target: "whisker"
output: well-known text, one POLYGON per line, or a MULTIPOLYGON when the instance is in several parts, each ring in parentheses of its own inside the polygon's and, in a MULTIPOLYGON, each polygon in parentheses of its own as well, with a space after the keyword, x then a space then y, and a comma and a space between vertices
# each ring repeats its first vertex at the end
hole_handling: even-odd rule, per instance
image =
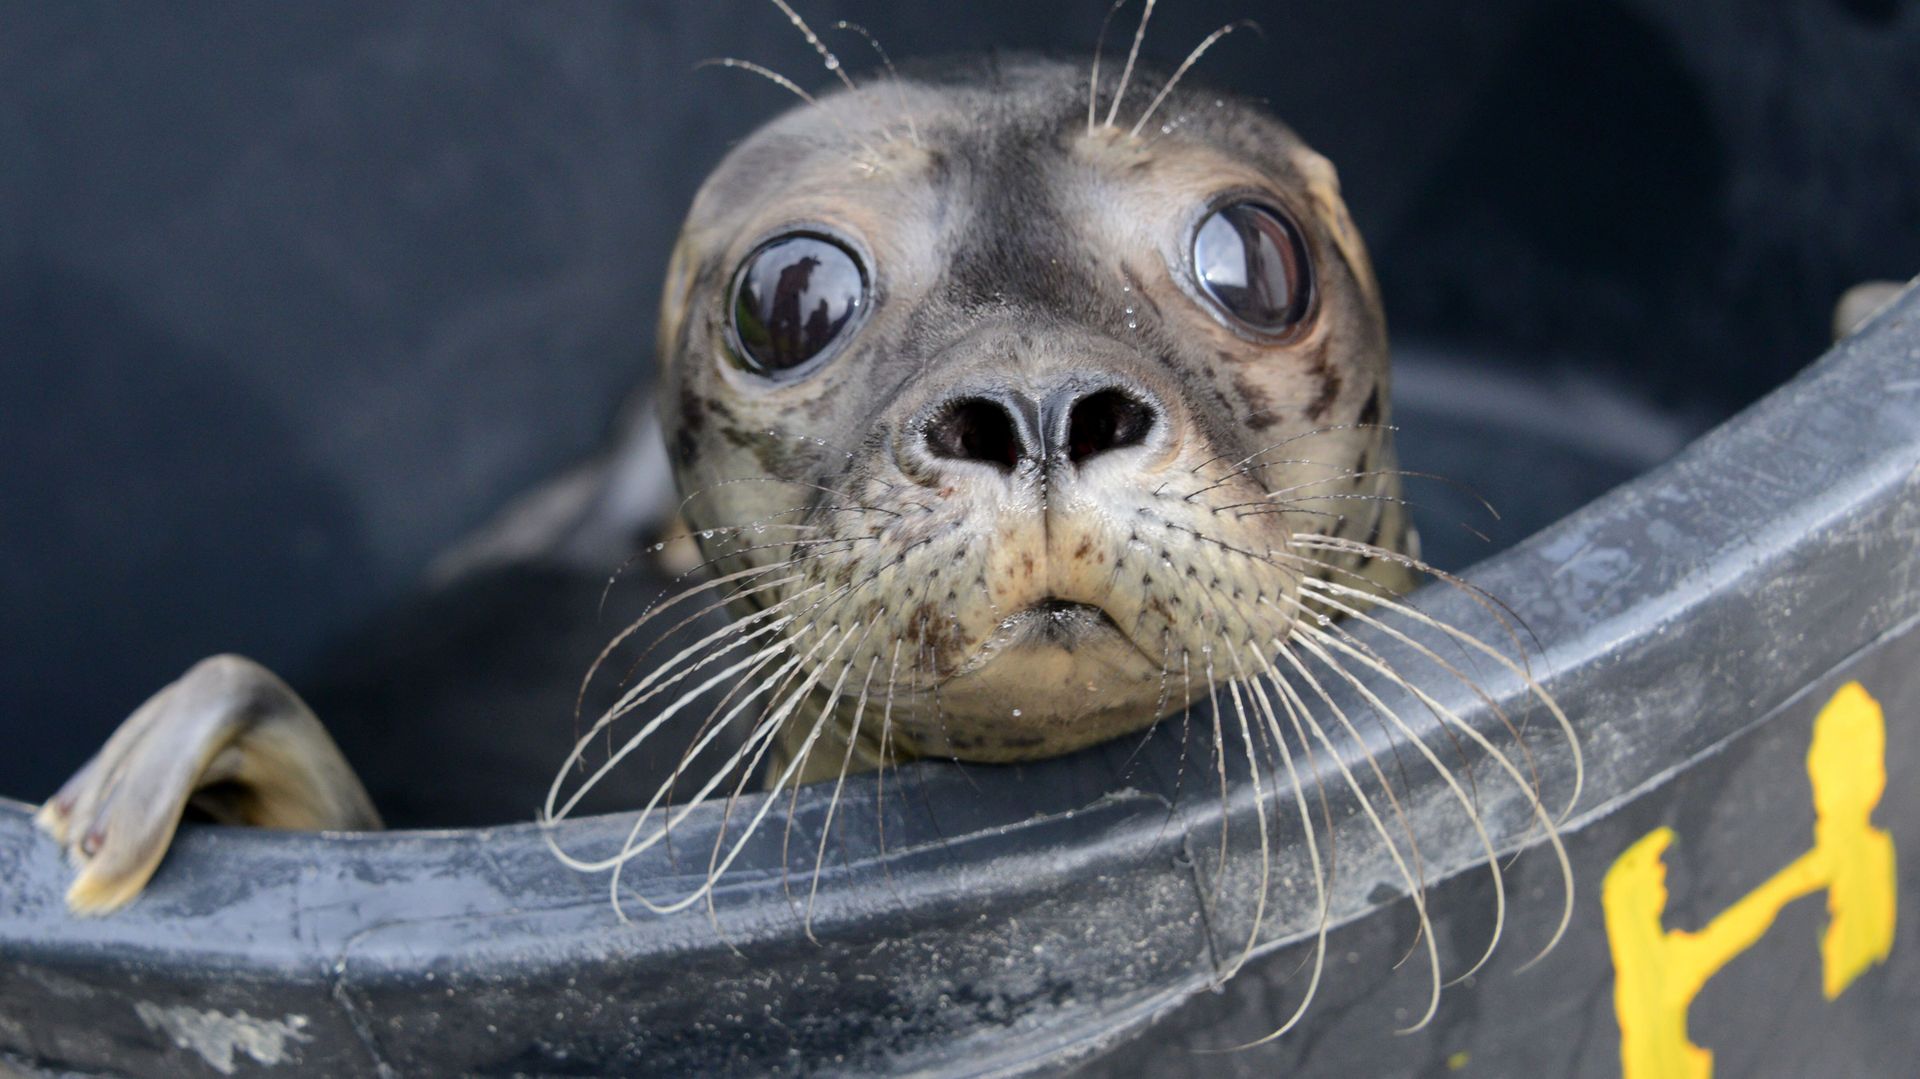
POLYGON ((679 682, 730 652, 764 634, 777 632, 795 617, 788 615, 756 630, 746 631, 755 621, 781 614, 785 606, 781 604, 729 624, 676 654, 624 697, 608 708, 585 734, 577 735, 574 747, 556 775, 552 789, 557 791, 571 768, 577 764, 584 767, 584 753, 596 736, 656 692, 679 682), (709 647, 716 638, 736 634, 736 638, 706 652, 692 666, 675 670, 686 659, 709 647), (675 672, 651 691, 647 691, 655 680, 667 672, 675 672), (645 697, 632 696, 647 690, 645 697))
MULTIPOLYGON (((642 615, 619 632, 600 650, 584 675, 575 699, 575 714, 578 715, 593 679, 612 653, 660 614, 686 600, 743 579, 748 579, 776 572, 789 567, 791 563, 751 567, 727 574, 686 590, 665 601, 652 604, 642 615)), ((798 580, 802 577, 796 574, 788 580, 798 580)))
MULTIPOLYGON (((1519 744, 1530 771, 1537 776, 1537 769, 1532 755, 1504 708, 1476 679, 1422 644, 1401 636, 1390 627, 1381 625, 1381 630, 1412 647, 1470 691, 1497 716, 1519 744)), ((1300 599, 1280 597, 1291 605, 1300 618, 1309 618, 1321 626, 1339 634, 1352 644, 1359 640, 1339 627, 1333 618, 1323 611, 1310 608, 1300 599)), ((1376 620, 1365 614, 1362 607, 1344 604, 1322 593, 1306 597, 1312 603, 1363 624, 1380 625, 1376 620)), ((1443 723, 1442 729, 1459 757, 1470 786, 1477 789, 1465 748, 1443 723)), ((1319 590, 1324 582, 1306 577, 1302 582, 1311 590, 1319 590)), ((1359 590, 1369 597, 1374 593, 1359 590)))
MULTIPOLYGON (((1541 642, 1533 634, 1523 618, 1506 603, 1483 588, 1455 574, 1450 573, 1409 554, 1350 539, 1308 533, 1292 536, 1295 546, 1344 552, 1367 558, 1388 559, 1447 584, 1473 601, 1495 619, 1513 643, 1517 653, 1524 657, 1526 649, 1514 627, 1525 630, 1536 649, 1542 649, 1541 642)), ((1525 675, 1531 684, 1531 672, 1526 670, 1525 675)))
POLYGON ((1142 16, 1138 24, 1119 83, 1103 125, 1109 128, 1114 127, 1118 109, 1125 96, 1126 90, 1136 63, 1147 27, 1155 8, 1157 0, 1145 0, 1142 16))
MULTIPOLYGON (((1414 731, 1361 680, 1345 669, 1311 634, 1300 634, 1296 643, 1354 688, 1376 713, 1387 718, 1406 741, 1418 751, 1446 784, 1468 817, 1483 847, 1495 892, 1495 920, 1490 939, 1483 953, 1470 968, 1447 983, 1455 984, 1477 973, 1491 957, 1502 935, 1506 912, 1504 877, 1496 850, 1482 818, 1468 794, 1451 771, 1414 731)), ((1282 654, 1328 708, 1341 715, 1342 723, 1352 729, 1344 714, 1328 692, 1291 651, 1283 650, 1282 654)))
MULTIPOLYGON (((746 668, 746 678, 739 679, 710 713, 672 773, 661 783, 636 822, 635 833, 656 804, 669 795, 686 769, 754 699, 769 692, 776 697, 782 694, 795 676, 794 672, 830 639, 826 634, 806 654, 793 656, 770 676, 755 684, 751 676, 780 655, 791 650, 808 629, 805 625, 786 637, 770 643, 686 693, 668 709, 627 740, 618 754, 612 754, 596 775, 604 775, 625 756, 637 748, 660 724, 722 681, 746 668)), ((683 811, 706 796, 739 762, 740 758, 771 730, 758 720, 747 739, 702 791, 683 807, 683 811)), ((668 830, 684 813, 668 816, 668 830)), ((615 864, 611 859, 596 868, 605 869, 615 864)), ((574 802, 585 793, 584 789, 575 796, 574 802)))
POLYGON ((1473 501, 1494 521, 1503 520, 1502 516, 1491 502, 1472 486, 1452 477, 1436 473, 1398 468, 1389 469, 1351 470, 1339 476, 1331 477, 1270 494, 1269 497, 1274 497, 1288 490, 1296 490, 1319 483, 1332 482, 1341 478, 1382 477, 1429 480, 1442 484, 1473 501))
POLYGON ((1213 883, 1213 903, 1217 909, 1224 882, 1225 871, 1229 850, 1229 815, 1226 811, 1229 801, 1229 789, 1223 729, 1220 713, 1217 682, 1210 644, 1202 647, 1208 687, 1209 710, 1213 727, 1213 747, 1218 776, 1221 808, 1221 825, 1220 846, 1213 883))
POLYGON ((1335 482, 1368 478, 1424 476, 1424 474, 1407 472, 1398 468, 1390 469, 1344 470, 1335 475, 1308 480, 1266 492, 1264 497, 1270 501, 1300 491, 1307 490, 1335 482))
POLYGON ((1105 40, 1114 16, 1129 0, 1113 0, 1101 24, 1092 61, 1088 105, 1087 135, 1092 136, 1096 125, 1096 101, 1098 92, 1100 64, 1105 40))
POLYGON ((812 933, 812 918, 828 841, 858 740, 875 669, 880 661, 876 653, 870 661, 855 708, 849 732, 846 738, 847 746, 829 802, 827 813, 823 824, 805 909, 804 925, 809 940, 819 943, 812 933))
MULTIPOLYGON (((1349 430, 1372 430, 1393 433, 1399 430, 1396 426, 1361 422, 1321 426, 1299 433, 1255 451, 1243 458, 1235 467, 1243 466, 1263 455, 1309 437, 1349 430)), ((1214 455, 1199 462, 1188 470, 1191 475, 1207 465, 1231 456, 1233 450, 1214 455)), ((1246 416, 1246 420, 1279 411, 1279 407, 1259 410, 1246 416)))
MULTIPOLYGON (((742 58, 728 56, 707 58, 693 65, 695 71, 713 66, 743 70, 771 81, 799 98, 809 106, 818 108, 820 102, 791 79, 768 67, 742 58)), ((823 110, 843 135, 875 157, 879 156, 877 149, 866 140, 854 134, 833 110, 823 110)))
POLYGON ((817 106, 818 102, 813 96, 789 78, 761 64, 735 57, 712 57, 697 62, 694 66, 695 70, 716 66, 744 70, 767 79, 793 94, 810 106, 817 106))
MULTIPOLYGON (((810 735, 798 753, 781 845, 780 858, 783 891, 792 905, 793 900, 790 887, 790 845, 802 778, 806 775, 806 764, 820 734, 831 727, 834 713, 852 667, 851 663, 842 663, 833 685, 819 713, 810 735)), ((866 640, 880 623, 877 619, 870 622, 852 648, 856 656, 866 640)), ((810 915, 802 922, 806 933, 812 939, 810 915)), ((830 826, 823 828, 821 844, 822 852, 830 830, 830 826)), ((778 789, 777 785, 769 795, 769 800, 777 799, 778 789)), ((817 863, 813 886, 817 888, 819 867, 817 863)), ((850 759, 853 742, 849 740, 847 753, 850 759)))
MULTIPOLYGON (((899 667, 900 649, 903 641, 896 639, 892 650, 886 697, 882 711, 881 731, 878 752, 879 764, 875 790, 876 831, 879 860, 891 887, 891 874, 887 867, 885 813, 884 802, 895 696, 899 681, 899 667)), ((898 769, 897 762, 894 766, 897 779, 898 769)))
MULTIPOLYGON (((1378 586, 1358 572, 1329 562, 1300 555, 1275 552, 1272 560, 1314 567, 1359 581, 1361 586, 1346 586, 1322 577, 1304 576, 1301 583, 1313 594, 1310 601, 1366 624, 1373 625, 1420 652, 1480 698, 1514 737, 1524 759, 1537 778, 1537 766, 1530 748, 1502 706, 1476 680, 1426 646, 1365 613, 1362 607, 1379 605, 1439 629, 1458 642, 1470 641, 1474 649, 1487 655, 1522 678, 1530 696, 1544 703, 1557 719, 1575 757, 1576 785, 1562 816, 1563 820, 1579 797, 1583 768, 1580 751, 1570 723, 1555 701, 1540 686, 1524 663, 1517 664, 1471 635, 1431 618, 1416 608, 1385 594, 1378 586), (1339 603, 1333 595, 1351 596, 1358 605, 1339 603)), ((1444 578, 1490 612, 1506 629, 1524 658, 1524 649, 1504 617, 1492 607, 1500 604, 1475 586, 1450 575, 1444 578)), ((1428 568, 1405 556, 1396 556, 1370 545, 1358 544, 1354 546, 1392 557, 1415 568, 1428 568)), ((1308 609, 1301 600, 1287 600, 1302 612, 1327 625, 1331 622, 1325 614, 1308 609)), ((1317 546, 1303 541, 1325 539, 1311 534, 1296 534, 1294 541, 1301 546, 1317 546)))
POLYGON ((1310 512, 1302 508, 1307 503, 1341 501, 1363 502, 1402 506, 1411 509, 1426 509, 1424 505, 1401 496, 1374 492, 1358 491, 1339 493, 1327 493, 1301 496, 1276 502, 1265 501, 1241 503, 1218 507, 1214 512, 1244 511, 1233 514, 1237 518, 1264 516, 1285 516, 1291 513, 1310 512))
MULTIPOLYGON (((1276 1029, 1263 1037, 1238 1048, 1248 1048, 1273 1041, 1291 1030, 1305 1015, 1316 993, 1324 970, 1327 938, 1330 927, 1331 900, 1327 867, 1323 866, 1315 831, 1298 769, 1262 680, 1255 678, 1248 683, 1256 702, 1267 721, 1271 738, 1286 769, 1309 858, 1316 895, 1317 925, 1311 975, 1301 1000, 1291 1015, 1276 1029)), ((1333 824, 1322 793, 1323 813, 1331 842, 1333 824)), ((1296 717, 1292 721, 1304 748, 1308 741, 1296 717)))
MULTIPOLYGON (((1440 984, 1437 945, 1431 938, 1431 924, 1425 912, 1424 875, 1418 841, 1397 797, 1364 740, 1339 709, 1334 709, 1347 735, 1364 756, 1372 773, 1386 795, 1407 839, 1413 860, 1411 875, 1391 835, 1385 828, 1371 802, 1332 744, 1323 727, 1312 715, 1305 702, 1275 668, 1270 660, 1256 654, 1262 673, 1272 682, 1302 739, 1302 745, 1310 750, 1313 740, 1306 737, 1302 725, 1309 728, 1328 751, 1332 760, 1384 842, 1408 885, 1420 916, 1420 933, 1415 942, 1426 941, 1431 960, 1433 988, 1431 1005, 1436 1008, 1440 984)), ((1325 791, 1320 791, 1330 839, 1333 835, 1331 815, 1325 804, 1325 791)), ((1286 654, 1285 643, 1275 640, 1270 643, 1286 654)), ((1284 742, 1275 724, 1274 738, 1284 742)), ((1249 623, 1258 624, 1260 620, 1249 618, 1249 623)))
MULTIPOLYGON (((1584 760, 1577 733, 1558 703, 1539 684, 1528 667, 1515 661, 1472 634, 1434 618, 1410 604, 1387 597, 1377 597, 1331 581, 1322 581, 1311 587, 1341 595, 1364 596, 1371 602, 1436 630, 1492 660, 1523 681, 1528 694, 1547 708, 1559 727, 1570 752, 1575 775, 1572 793, 1559 819, 1567 819, 1579 798, 1584 785, 1584 760)), ((1351 611, 1354 616, 1386 629, 1385 624, 1358 611, 1351 611)), ((1519 738, 1519 731, 1513 730, 1514 737, 1519 738)))
MULTIPOLYGON (((568 773, 564 767, 550 790, 544 812, 544 821, 555 822, 565 819, 585 796, 615 767, 672 717, 706 691, 745 669, 765 662, 790 648, 790 641, 783 639, 772 643, 712 675, 698 687, 687 693, 648 722, 581 783, 580 787, 556 810, 553 805, 563 786, 558 780, 568 773)), ((723 727, 717 726, 684 755, 683 759, 697 755, 723 727)), ((591 741, 591 733, 582 741, 591 741)))
MULTIPOLYGON (((888 567, 881 567, 860 580, 846 583, 814 601, 809 607, 793 616, 796 619, 804 619, 826 609, 835 602, 857 596, 866 589, 874 584, 888 567)), ((738 686, 728 694, 726 699, 710 713, 698 734, 704 734, 706 730, 705 724, 713 722, 714 718, 739 689, 738 686)), ((802 636, 811 627, 811 623, 802 622, 799 628, 793 631, 792 637, 802 636)), ((773 692, 775 696, 784 691, 784 684, 773 692)), ((814 588, 808 588, 805 592, 812 592, 814 588)), ((795 676, 788 674, 788 680, 795 676)), ((675 779, 679 775, 676 770, 675 779)))
MULTIPOLYGON (((620 699, 625 702, 636 687, 633 681, 644 662, 683 629, 738 602, 805 579, 804 573, 790 576, 732 592, 684 617, 654 636, 654 640, 629 663, 620 685, 628 687, 620 699)), ((791 599, 813 591, 821 583, 784 598, 776 599, 767 606, 741 616, 704 638, 703 643, 724 635, 729 628, 749 622, 756 617, 785 606, 791 599)), ((575 717, 577 721, 584 704, 584 688, 575 703, 575 717)), ((685 655, 684 651, 662 664, 661 668, 669 669, 685 655)), ((798 565, 805 559, 795 559, 792 564, 798 565)))
POLYGON ((1214 44, 1229 34, 1243 28, 1250 28, 1258 35, 1265 37, 1257 22, 1250 19, 1244 19, 1218 28, 1201 41, 1187 56, 1152 101, 1129 133, 1129 137, 1137 137, 1140 131, 1187 72, 1214 44))
POLYGON ((603 714, 594 726, 593 732, 631 713, 641 704, 688 677, 714 660, 748 641, 768 633, 778 631, 811 613, 817 606, 796 612, 790 609, 807 596, 826 586, 820 582, 762 610, 749 614, 710 633, 700 641, 688 646, 625 691, 603 714), (697 655, 712 642, 730 633, 740 633, 738 638, 720 645, 682 669, 678 665, 697 655), (754 623, 773 616, 782 616, 758 629, 748 630, 754 623))
POLYGON ((918 148, 924 148, 911 110, 908 105, 899 75, 887 52, 875 36, 863 26, 844 20, 834 23, 834 29, 856 33, 866 40, 878 56, 892 86, 901 115, 907 126, 911 142, 918 148))
MULTIPOLYGON (((850 637, 850 629, 818 665, 809 670, 798 686, 784 696, 772 713, 778 717, 772 735, 758 748, 739 775, 723 804, 720 820, 709 856, 705 879, 701 887, 679 902, 691 907, 692 901, 703 901, 716 933, 721 929, 712 899, 712 891, 732 861, 757 832, 766 815, 779 803, 779 795, 789 778, 803 773, 813 742, 830 718, 825 710, 818 714, 801 749, 786 763, 777 780, 766 787, 759 812, 749 822, 730 851, 725 865, 721 864, 720 851, 726 847, 728 829, 733 821, 733 815, 748 784, 770 752, 778 759, 788 722, 824 676, 829 665, 850 637)), ((781 850, 783 890, 787 881, 786 842, 783 837, 781 850)), ((791 809, 788 817, 791 828, 791 809)))
POLYGON ((1570 925, 1575 893, 1571 864, 1555 821, 1529 783, 1512 761, 1478 730, 1440 702, 1382 662, 1367 655, 1366 651, 1310 626, 1302 626, 1301 631, 1314 636, 1322 643, 1350 658, 1411 693, 1445 722, 1451 724, 1479 746, 1509 776, 1526 798, 1532 812, 1543 828, 1561 869, 1564 901, 1560 920, 1548 943, 1520 969, 1526 969, 1536 963, 1556 946, 1570 925))
POLYGON ((1414 904, 1428 955, 1431 983, 1428 1005, 1421 1018, 1399 1032, 1406 1033, 1425 1027, 1437 1010, 1442 979, 1436 938, 1426 907, 1424 884, 1408 865, 1392 835, 1356 777, 1326 732, 1288 682, 1277 674, 1270 661, 1262 660, 1266 673, 1279 694, 1298 714, 1305 726, 1321 744, 1374 831, 1380 838, 1397 871, 1409 889, 1409 897, 1414 904))
POLYGON ((1229 695, 1234 705, 1243 742, 1249 761, 1249 776, 1252 787, 1260 845, 1260 876, 1254 914, 1246 943, 1237 959, 1217 976, 1216 983, 1223 982, 1238 972, 1251 955, 1258 942, 1260 929, 1263 923, 1271 885, 1271 838, 1269 834, 1265 799, 1260 776, 1262 769, 1247 717, 1241 686, 1246 677, 1240 665, 1231 639, 1223 636, 1221 640, 1227 647, 1239 676, 1228 683, 1229 695))
MULTIPOLYGON (((778 728, 786 722, 801 701, 824 676, 826 667, 851 638, 851 629, 838 634, 840 643, 818 664, 814 665, 800 686, 788 694, 764 723, 774 729, 740 773, 740 777, 726 803, 705 881, 693 892, 676 900, 659 904, 641 893, 633 897, 654 914, 667 914, 688 908, 706 897, 745 847, 773 807, 778 804, 778 797, 767 796, 725 857, 721 858, 718 853, 725 844, 726 828, 739 795, 757 765, 776 739, 778 728)), ((778 793, 796 774, 827 718, 824 712, 810 731, 799 755, 789 762, 780 776, 768 789, 778 793)), ((620 870, 632 857, 624 852, 620 863, 614 867, 614 896, 618 903, 618 882, 620 870)), ((688 812, 704 798, 714 784, 710 783, 681 814, 688 812)), ((637 854, 643 847, 636 847, 633 853, 637 854)))
POLYGON ((857 91, 858 87, 845 70, 839 59, 815 33, 807 23, 786 0, 770 0, 783 13, 820 57, 825 68, 837 78, 849 91, 857 91))
POLYGON ((1340 465, 1311 458, 1294 457, 1290 458, 1274 458, 1255 464, 1242 464, 1233 466, 1213 482, 1181 495, 1182 501, 1191 502, 1203 495, 1231 484, 1236 480, 1270 468, 1291 465, 1298 465, 1329 469, 1333 471, 1332 479, 1337 479, 1344 474, 1340 465))
MULTIPOLYGON (((638 812, 628 838, 618 854, 600 859, 591 859, 573 855, 558 846, 551 830, 542 829, 549 848, 562 863, 575 870, 585 872, 602 872, 613 868, 641 852, 634 847, 634 840, 655 808, 670 789, 671 783, 662 783, 653 796, 638 812)), ((742 683, 745 695, 721 723, 711 724, 709 732, 683 755, 683 763, 702 752, 726 725, 757 697, 773 686, 773 682, 800 665, 807 656, 795 655, 789 657, 770 679, 763 680, 757 687, 742 683)), ((719 771, 694 799, 680 807, 681 816, 722 781, 731 767, 719 771)), ((745 744, 750 745, 771 733, 773 725, 764 719, 757 721, 745 744)), ((562 818, 558 815, 550 815, 543 823, 556 823, 562 818)), ((678 819, 669 810, 668 825, 678 819)), ((661 836, 646 841, 648 847, 661 836)))

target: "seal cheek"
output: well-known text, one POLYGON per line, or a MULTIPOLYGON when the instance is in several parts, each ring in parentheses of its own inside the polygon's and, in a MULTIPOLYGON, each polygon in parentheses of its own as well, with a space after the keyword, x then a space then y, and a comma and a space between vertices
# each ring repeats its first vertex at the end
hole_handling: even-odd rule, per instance
POLYGON ((706 402, 692 386, 683 382, 678 397, 677 431, 674 436, 674 459, 677 466, 683 468, 693 467, 699 460, 703 436, 707 427, 708 413, 706 402))

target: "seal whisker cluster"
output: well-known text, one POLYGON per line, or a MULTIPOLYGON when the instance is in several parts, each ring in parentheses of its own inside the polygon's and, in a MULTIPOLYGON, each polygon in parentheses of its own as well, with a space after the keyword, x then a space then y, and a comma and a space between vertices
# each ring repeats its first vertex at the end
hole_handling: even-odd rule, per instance
POLYGON ((1263 33, 1258 23, 1250 19, 1244 19, 1223 25, 1210 33, 1199 42, 1180 63, 1128 132, 1130 138, 1137 138, 1144 127, 1191 68, 1218 42, 1230 34, 1242 29, 1249 29, 1258 34, 1263 33))
POLYGON ((839 20, 834 23, 835 29, 856 34, 864 38, 876 54, 888 76, 898 102, 900 113, 907 127, 910 141, 917 147, 924 147, 911 111, 901 91, 898 73, 888 53, 875 36, 863 26, 844 20, 839 20))
MULTIPOLYGON (((1323 919, 1328 883, 1293 746, 1327 761, 1359 804, 1413 896, 1431 975, 1428 1016, 1443 984, 1423 898, 1426 883, 1417 831, 1391 780, 1350 715, 1312 667, 1316 665, 1358 694, 1382 725, 1391 728, 1390 747, 1397 757, 1402 746, 1412 748, 1439 776, 1468 821, 1483 850, 1494 887, 1494 929, 1480 956, 1452 981, 1471 976, 1487 963, 1504 929, 1507 900, 1496 843, 1478 810, 1464 745, 1453 739, 1462 764, 1450 767, 1368 683, 1367 674, 1406 690, 1444 722, 1451 740, 1458 719, 1337 619, 1375 626, 1478 693, 1483 693, 1471 672, 1367 611, 1376 606, 1434 626, 1474 651, 1524 675, 1531 690, 1559 715, 1522 665, 1475 636, 1433 621, 1413 606, 1387 594, 1347 563, 1315 556, 1311 551, 1392 559, 1436 576, 1446 575, 1398 552, 1308 532, 1294 534, 1295 551, 1268 551, 1265 561, 1313 567, 1328 576, 1303 576, 1304 597, 1259 597, 1257 603, 1289 605, 1294 629, 1285 637, 1239 639, 1225 631, 1200 647, 1213 726, 1215 767, 1224 800, 1231 784, 1225 740, 1237 734, 1258 803, 1260 878, 1255 912, 1245 943, 1219 974, 1228 978, 1258 947, 1275 848, 1267 822, 1265 799, 1291 796, 1301 826, 1323 919), (1364 783, 1343 757, 1356 746, 1370 783, 1364 783), (1270 792, 1258 773, 1271 768, 1276 778, 1270 792), (1223 655, 1230 672, 1226 678, 1215 665, 1223 655), (1388 802, 1384 810, 1374 808, 1375 791, 1388 802)), ((757 611, 664 662, 620 701, 576 747, 576 758, 603 726, 640 702, 646 693, 658 693, 731 648, 776 633, 791 633, 787 640, 763 644, 728 671, 751 665, 756 672, 780 656, 789 657, 774 673, 769 707, 721 769, 734 777, 724 824, 709 853, 708 872, 693 890, 671 901, 637 897, 648 910, 670 912, 712 897, 712 889, 786 792, 789 806, 810 758, 830 743, 840 701, 850 696, 855 702, 843 725, 830 772, 833 788, 826 819, 812 847, 811 869, 804 899, 794 902, 809 935, 831 835, 884 667, 884 727, 890 727, 896 695, 901 684, 900 661, 905 641, 898 636, 860 665, 842 655, 873 636, 877 624, 826 627, 802 657, 793 651, 816 623, 806 620, 828 606, 817 582, 757 611), (732 833, 733 807, 745 794, 749 776, 761 761, 771 759, 779 726, 792 718, 808 694, 829 679, 831 687, 760 805, 737 834, 732 833), (737 637, 733 644, 700 656, 709 643, 722 636, 737 637)), ((673 812, 670 780, 644 806, 620 852, 610 859, 572 861, 579 868, 616 870, 666 836, 685 811, 673 812), (658 807, 667 815, 652 833, 645 833, 644 820, 658 807)), ((769 581, 749 570, 732 579, 728 598, 738 600, 785 587, 805 578, 791 569, 816 557, 805 551, 768 565, 786 573, 769 581)), ((1505 752, 1476 732, 1464 733, 1524 790, 1550 837, 1558 823, 1539 802, 1537 786, 1505 752)), ((675 770, 676 781, 713 737, 719 712, 734 705, 720 723, 745 713, 731 698, 713 709, 696 745, 675 770)), ((1247 597, 1204 596, 1216 625, 1257 622, 1244 611, 1230 617, 1223 608, 1247 605, 1247 597)), ((1158 675, 1159 702, 1167 700, 1175 673, 1171 635, 1164 633, 1158 675)), ((1520 728, 1489 698, 1532 773, 1531 753, 1520 728)), ((1224 888, 1229 838, 1223 831, 1215 889, 1224 888)), ((1182 684, 1190 681, 1192 649, 1182 649, 1178 662, 1182 684)), ((748 526, 702 530, 740 540, 751 534, 748 526)), ((782 838, 782 865, 787 865, 793 819, 788 816, 782 838)), ((839 586, 838 592, 873 586, 879 572, 864 580, 839 586)), ((904 682, 916 682, 926 664, 916 657, 904 682)), ((880 764, 898 764, 880 736, 880 764)), ((621 755, 639 746, 656 726, 628 741, 621 755)), ((714 789, 710 782, 688 802, 698 802, 714 789)), ((1276 1037, 1305 1012, 1303 1008, 1273 1033, 1276 1037)), ((820 494, 835 501, 845 496, 831 489, 820 494)), ((683 693, 683 701, 699 696, 697 689, 683 693)), ((564 818, 570 802, 550 817, 564 818)), ((1183 725, 1192 719, 1183 709, 1183 725)))

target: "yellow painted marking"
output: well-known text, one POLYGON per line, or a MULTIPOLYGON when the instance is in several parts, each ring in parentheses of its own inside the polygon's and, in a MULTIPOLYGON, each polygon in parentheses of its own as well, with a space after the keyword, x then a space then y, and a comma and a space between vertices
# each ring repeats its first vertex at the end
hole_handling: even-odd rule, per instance
POLYGON ((1871 825, 1870 816, 1885 789, 1885 728, 1881 706, 1855 681, 1840 689, 1816 718, 1808 764, 1816 815, 1814 847, 1695 932, 1663 929, 1662 918, 1668 896, 1662 855, 1676 837, 1671 828, 1658 828, 1635 843, 1612 865, 1602 885, 1605 920, 1616 974, 1615 1003, 1622 1039, 1622 1060, 1625 1079, 1707 1079, 1712 1073, 1712 1053, 1687 1039, 1687 1010, 1708 979, 1764 935, 1786 903, 1825 889, 1829 921, 1821 946, 1824 995, 1833 1000, 1865 970, 1887 958, 1893 941, 1896 912, 1895 851, 1891 835, 1871 825))
POLYGON ((1446 1063, 1447 1068, 1452 1071, 1460 1071, 1466 1067, 1470 1059, 1469 1053, 1465 1051, 1458 1051, 1448 1057, 1446 1063))

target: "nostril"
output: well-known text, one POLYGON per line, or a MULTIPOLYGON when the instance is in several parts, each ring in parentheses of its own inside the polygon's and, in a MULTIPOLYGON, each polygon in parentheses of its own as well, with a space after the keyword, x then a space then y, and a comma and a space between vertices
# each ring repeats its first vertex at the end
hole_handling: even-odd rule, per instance
POLYGON ((925 438, 929 451, 938 457, 984 462, 1008 471, 1015 467, 1023 451, 1013 418, 1002 404, 983 398, 967 398, 949 403, 925 428, 925 438))
POLYGON ((1068 417, 1067 447, 1070 460, 1076 464, 1099 454, 1143 442, 1155 424, 1156 412, 1152 407, 1130 393, 1110 388, 1087 395, 1074 403, 1068 417))

